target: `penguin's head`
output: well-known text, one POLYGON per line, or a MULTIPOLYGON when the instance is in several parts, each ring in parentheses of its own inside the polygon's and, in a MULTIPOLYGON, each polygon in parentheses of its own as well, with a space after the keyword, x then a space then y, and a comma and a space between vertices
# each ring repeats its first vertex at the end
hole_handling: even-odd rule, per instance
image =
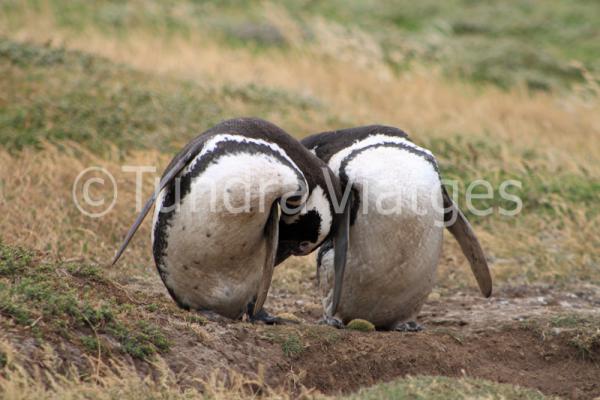
POLYGON ((306 201, 302 204, 295 204, 301 200, 301 196, 293 196, 283 200, 286 202, 282 205, 282 215, 280 220, 279 233, 279 243, 278 248, 277 261, 280 262, 291 255, 301 256, 309 254, 314 250, 325 240, 332 230, 333 212, 330 198, 325 188, 317 184, 306 198, 306 201))

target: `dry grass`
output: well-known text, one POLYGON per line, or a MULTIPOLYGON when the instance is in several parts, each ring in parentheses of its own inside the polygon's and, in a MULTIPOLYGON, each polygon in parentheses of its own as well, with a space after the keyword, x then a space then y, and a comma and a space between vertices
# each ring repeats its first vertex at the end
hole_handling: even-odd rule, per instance
MULTIPOLYGON (((253 378, 231 371, 214 371, 207 380, 196 380, 186 377, 187 387, 182 387, 181 383, 182 377, 175 375, 164 361, 158 357, 152 362, 153 374, 149 375, 137 371, 134 366, 115 362, 108 365, 89 358, 88 362, 98 371, 94 376, 81 376, 78 370, 59 371, 60 360, 55 350, 47 345, 44 355, 35 365, 31 366, 31 360, 23 360, 6 339, 0 339, 0 352, 3 356, 2 372, 0 376, 0 396, 6 400, 14 400, 39 399, 43 400, 94 399, 100 400, 119 399, 131 400, 140 399, 188 399, 235 400, 259 397, 276 400, 283 400, 291 398, 282 388, 275 390, 267 386, 262 375, 258 374, 253 378)), ((316 393, 306 390, 299 394, 297 398, 311 398, 322 397, 316 393)))
MULTIPOLYGON (((121 164, 109 159, 101 159, 73 143, 66 143, 60 148, 48 145, 41 151, 28 149, 16 156, 0 151, 0 179, 3 184, 3 195, 0 199, 0 207, 4 215, 2 219, 2 236, 5 241, 48 252, 61 259, 83 259, 102 264, 107 263, 114 252, 114 245, 120 241, 135 215, 135 175, 121 171, 121 164), (118 200, 113 211, 102 218, 91 218, 79 212, 73 201, 72 190, 75 179, 80 172, 91 165, 105 168, 116 177, 118 188, 118 200)), ((128 251, 130 257, 140 263, 149 261, 149 243, 140 238, 150 236, 147 223, 139 234, 139 238, 128 251)), ((133 153, 128 165, 164 165, 167 158, 152 152, 137 155, 133 153)), ((151 193, 155 177, 147 173, 144 197, 151 193)), ((106 202, 110 201, 112 192, 107 185, 108 190, 93 195, 106 196, 106 202)))
POLYGON ((278 400, 297 399, 362 399, 397 398, 434 399, 456 398, 465 399, 489 398, 494 399, 524 399, 541 400, 549 398, 534 390, 472 378, 453 378, 422 376, 405 378, 363 389, 359 393, 349 396, 325 396, 314 390, 302 389, 293 397, 281 388, 275 389, 269 387, 260 373, 254 379, 231 371, 216 371, 205 381, 188 381, 187 387, 181 388, 180 378, 171 371, 164 361, 158 358, 153 362, 154 376, 140 374, 134 367, 115 363, 110 365, 100 364, 99 373, 93 376, 83 377, 75 370, 58 372, 57 367, 59 361, 56 353, 48 346, 43 357, 34 367, 25 368, 14 348, 4 339, 0 338, 0 354, 5 355, 0 376, 0 395, 7 400, 25 400, 29 399, 52 400, 90 399, 101 400, 135 400, 139 399, 168 400, 206 399, 217 400, 237 400, 255 398, 278 400))
MULTIPOLYGON (((584 98, 574 93, 558 97, 552 94, 533 94, 518 88, 507 92, 491 87, 475 88, 466 83, 450 82, 442 78, 437 71, 417 67, 396 77, 382 62, 367 62, 375 57, 369 51, 358 51, 362 47, 346 45, 348 34, 321 20, 316 20, 318 39, 312 45, 296 47, 284 52, 274 49, 267 49, 258 54, 250 49, 225 47, 199 32, 192 32, 184 36, 174 35, 166 38, 142 29, 128 31, 127 36, 117 38, 91 29, 75 33, 57 27, 55 22, 44 13, 33 15, 16 31, 2 33, 18 40, 31 40, 41 43, 50 42, 101 55, 146 71, 216 84, 256 84, 286 89, 318 98, 344 122, 356 124, 377 122, 398 126, 412 133, 418 142, 423 137, 442 137, 459 133, 484 137, 491 137, 513 144, 515 148, 536 148, 548 153, 550 164, 577 171, 582 160, 589 172, 598 174, 600 170, 600 142, 588 140, 600 132, 598 97, 584 98), (582 154, 575 163, 573 154, 582 154)), ((293 123, 307 130, 296 134, 307 134, 321 128, 293 123)), ((522 162, 511 157, 508 150, 505 163, 522 162)), ((290 25, 294 22, 280 17, 290 25)), ((302 117, 291 115, 291 119, 302 117)))

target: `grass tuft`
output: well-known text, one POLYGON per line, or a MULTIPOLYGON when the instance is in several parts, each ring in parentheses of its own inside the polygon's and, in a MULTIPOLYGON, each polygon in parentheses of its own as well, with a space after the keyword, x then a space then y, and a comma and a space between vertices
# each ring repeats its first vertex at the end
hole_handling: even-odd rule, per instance
POLYGON ((279 329, 269 329, 266 335, 266 338, 280 345, 283 353, 287 357, 292 358, 296 358, 304 352, 305 348, 303 341, 300 335, 299 331, 286 329, 279 329))
POLYGON ((135 358, 142 359, 146 359, 158 352, 165 352, 169 350, 170 344, 167 338, 159 328, 148 322, 143 320, 137 322, 132 328, 120 323, 114 324, 109 328, 109 332, 115 336, 120 343, 123 351, 135 358))
POLYGON ((282 340, 281 345, 282 351, 287 357, 294 358, 298 357, 304 350, 304 346, 298 334, 292 333, 286 337, 282 340))

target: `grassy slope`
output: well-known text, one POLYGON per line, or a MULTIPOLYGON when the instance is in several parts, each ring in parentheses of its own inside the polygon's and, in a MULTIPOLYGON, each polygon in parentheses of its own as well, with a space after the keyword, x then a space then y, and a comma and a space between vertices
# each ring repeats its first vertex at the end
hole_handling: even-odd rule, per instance
MULTIPOLYGON (((289 398, 284 388, 269 388, 260 375, 254 379, 232 371, 227 386, 216 375, 206 378, 185 379, 185 373, 174 374, 162 357, 170 356, 173 331, 165 325, 165 320, 192 334, 172 352, 181 353, 196 341, 196 346, 205 346, 213 340, 203 328, 208 322, 201 317, 179 309, 169 301, 138 291, 133 293, 105 276, 97 266, 78 263, 53 261, 45 254, 0 244, 0 363, 0 393, 7 399, 62 399, 66 398, 123 399, 151 398, 163 399, 210 398, 217 399, 248 398, 260 387, 267 398, 289 398), (146 375, 151 367, 153 379, 146 375), (198 383, 202 385, 203 393, 198 392, 198 383)), ((476 379, 418 376, 406 378, 364 389, 348 398, 359 399, 446 398, 450 395, 454 398, 542 399, 547 398, 537 391, 476 379)), ((344 334, 326 327, 280 328, 263 329, 257 339, 267 340, 279 345, 285 359, 295 359, 312 347, 331 346, 344 340, 344 334)), ((597 331, 599 321, 595 319, 582 319, 574 314, 566 314, 551 320, 531 320, 524 329, 535 331, 542 337, 551 335, 551 329, 569 329, 573 354, 578 353, 584 359, 597 357, 600 340, 597 331)))
POLYGON ((133 5, 116 2, 93 3, 82 1, 68 2, 56 0, 46 2, 29 0, 24 6, 18 1, 5 2, 3 9, 10 17, 12 27, 18 27, 25 10, 40 9, 52 13, 61 27, 82 31, 92 26, 118 36, 127 34, 132 30, 150 26, 166 35, 188 34, 199 29, 206 31, 230 45, 251 46, 257 49, 276 47, 281 49, 321 40, 320 27, 313 24, 315 17, 338 23, 329 29, 345 31, 349 39, 340 46, 350 47, 370 44, 360 35, 352 36, 355 26, 373 35, 372 39, 382 50, 369 53, 373 57, 379 57, 395 69, 404 69, 414 61, 423 61, 439 65, 449 74, 477 81, 490 82, 506 87, 519 83, 525 83, 532 88, 547 90, 584 80, 581 68, 599 71, 600 6, 596 2, 582 0, 567 2, 558 0, 539 2, 524 0, 479 3, 468 0, 454 0, 441 3, 434 0, 421 1, 417 4, 404 0, 364 1, 286 1, 278 6, 260 4, 248 5, 235 2, 144 2, 133 5), (291 30, 281 14, 300 25, 291 30))
MULTIPOLYGON (((164 166, 177 146, 220 119, 244 114, 266 117, 299 136, 315 130, 380 121, 408 129, 417 142, 431 148, 439 158, 445 177, 459 179, 464 184, 483 176, 495 185, 507 178, 522 180, 523 213, 511 220, 494 215, 473 220, 492 259, 497 282, 563 282, 583 281, 600 283, 599 252, 600 149, 598 115, 597 87, 581 71, 598 72, 598 4, 589 1, 537 3, 533 9, 528 1, 475 5, 465 0, 449 2, 420 2, 418 6, 387 2, 364 6, 359 2, 344 2, 344 6, 324 2, 267 4, 241 10, 238 5, 144 2, 127 6, 116 2, 8 1, 0 5, 0 144, 0 201, 2 238, 9 243, 49 252, 51 259, 83 260, 83 264, 103 263, 111 254, 133 215, 133 176, 120 172, 121 163, 164 166), (120 187, 117 208, 101 220, 90 220, 77 212, 70 198, 71 185, 78 172, 89 165, 103 165, 116 175, 120 187), (458 75, 469 81, 490 82, 505 89, 472 85, 447 79, 458 75), (529 94, 518 86, 523 82, 533 88, 550 89, 548 93, 529 94), (583 63, 584 69, 570 65, 573 59, 583 63), (49 40, 60 45, 43 46, 49 40)), ((127 325, 132 318, 151 321, 152 311, 115 307, 109 314, 103 313, 108 303, 88 292, 84 279, 111 280, 122 271, 98 272, 93 268, 75 264, 61 267, 67 280, 41 282, 37 270, 26 271, 22 281, 3 274, 1 285, 2 314, 25 326, 66 313, 63 330, 82 330, 86 334, 75 344, 94 351, 94 328, 114 337, 121 347, 131 334, 149 353, 161 350, 147 331, 127 325), (20 309, 20 305, 39 305, 46 301, 49 306, 20 309)), ((440 274, 442 287, 450 289, 474 285, 457 245, 449 241, 440 274)), ((148 229, 146 225, 125 260, 127 274, 143 277, 153 276, 147 243, 148 229)), ((283 286, 303 280, 312 268, 301 265, 274 282, 283 286)), ((407 390, 420 385, 409 381, 407 390)))
POLYGON ((0 41, 0 56, 3 75, 1 87, 7 107, 3 109, 0 124, 0 145, 14 152, 28 146, 38 147, 42 141, 72 140, 98 153, 106 151, 109 143, 115 145, 123 152, 131 149, 155 147, 167 152, 175 151, 174 144, 180 144, 230 115, 240 114, 257 115, 284 115, 292 110, 298 111, 314 109, 318 104, 315 99, 298 97, 284 91, 265 88, 256 85, 220 86, 203 85, 169 78, 156 79, 152 76, 134 71, 125 66, 112 64, 107 60, 82 53, 22 44, 4 39, 0 41))

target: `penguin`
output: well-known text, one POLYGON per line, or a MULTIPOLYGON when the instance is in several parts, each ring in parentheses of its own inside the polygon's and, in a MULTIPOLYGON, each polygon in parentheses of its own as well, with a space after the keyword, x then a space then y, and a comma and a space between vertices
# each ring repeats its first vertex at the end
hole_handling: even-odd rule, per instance
POLYGON ((199 311, 208 315, 216 314, 232 319, 240 319, 247 315, 250 320, 271 323, 282 322, 262 309, 270 286, 274 267, 292 255, 307 255, 326 240, 334 243, 337 269, 343 268, 347 246, 347 233, 342 218, 349 218, 349 211, 335 210, 334 201, 341 193, 340 181, 325 164, 279 127, 264 120, 253 118, 239 118, 224 121, 196 137, 177 154, 167 167, 154 194, 148 200, 127 234, 112 263, 116 263, 155 202, 151 236, 153 255, 158 273, 174 301, 183 309, 199 311))
POLYGON ((333 267, 334 249, 332 242, 326 242, 319 250, 317 258, 317 276, 324 312, 324 323, 340 327, 357 318, 369 320, 380 330, 418 331, 423 328, 416 323, 416 318, 433 287, 442 247, 444 225, 458 242, 471 267, 483 295, 488 298, 492 292, 492 279, 484 253, 470 224, 443 186, 436 159, 430 151, 414 144, 402 130, 390 126, 372 125, 315 134, 302 140, 302 144, 328 165, 341 181, 345 200, 350 211, 349 244, 345 271, 335 271, 333 267), (333 291, 335 277, 338 290, 333 291))

